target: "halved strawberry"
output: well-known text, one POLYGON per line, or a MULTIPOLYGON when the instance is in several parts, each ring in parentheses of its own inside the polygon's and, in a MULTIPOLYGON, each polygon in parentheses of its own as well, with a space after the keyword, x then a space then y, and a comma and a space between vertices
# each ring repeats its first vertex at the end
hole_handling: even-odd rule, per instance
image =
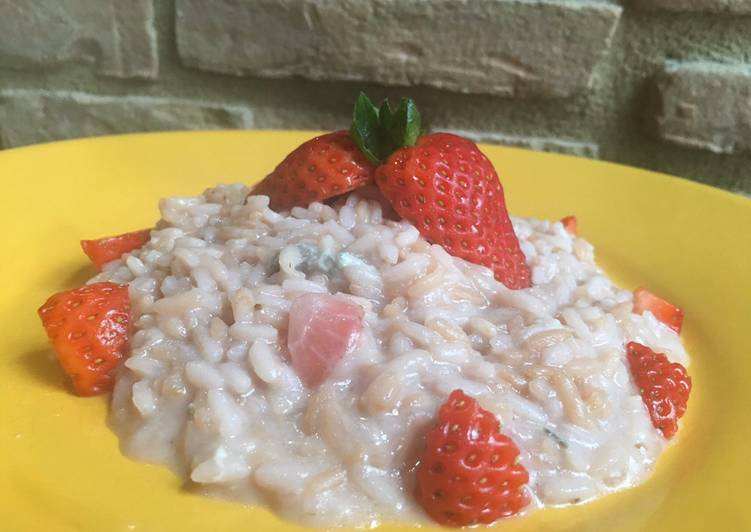
POLYGON ((120 258, 124 254, 140 248, 150 240, 150 229, 146 229, 98 239, 94 240, 82 240, 80 243, 83 250, 98 270, 101 271, 103 266, 107 263, 120 258))
POLYGON ((640 314, 647 310, 651 311, 654 316, 660 321, 672 329, 677 333, 681 332, 684 315, 683 310, 670 303, 644 288, 639 288, 634 291, 634 296, 633 313, 640 314))
POLYGON ((59 293, 51 296, 38 312, 61 366, 72 381, 74 389, 78 395, 87 396, 105 393, 111 390, 114 382, 114 372, 125 353, 129 334, 129 299, 127 286, 106 282, 88 285, 74 290, 59 293))
POLYGON ((635 342, 629 342, 626 347, 627 355, 630 371, 652 420, 654 427, 661 431, 666 438, 670 438, 678 431, 678 421, 685 413, 692 385, 692 381, 684 366, 678 363, 671 363, 663 353, 656 353, 648 347, 635 342))
POLYGON ((570 215, 561 219, 561 222, 565 230, 572 235, 575 236, 577 235, 577 219, 574 215, 570 215))
POLYGON ((349 131, 338 131, 314 138, 304 143, 293 151, 260 183, 253 189, 252 194, 270 196, 270 207, 276 210, 286 210, 296 206, 305 207, 315 201, 321 201, 356 189, 372 182, 375 167, 356 146, 349 131))

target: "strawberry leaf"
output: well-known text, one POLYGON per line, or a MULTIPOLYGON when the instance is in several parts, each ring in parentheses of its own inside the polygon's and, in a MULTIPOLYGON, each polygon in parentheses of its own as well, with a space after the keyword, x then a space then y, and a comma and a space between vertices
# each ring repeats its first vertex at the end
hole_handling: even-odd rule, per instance
POLYGON ((414 145, 421 132, 420 126, 421 118, 414 101, 408 98, 402 98, 399 105, 391 117, 390 123, 386 124, 391 142, 397 148, 414 145))
POLYGON ((353 139, 358 147, 369 160, 375 164, 380 164, 381 160, 380 156, 381 152, 382 137, 379 124, 379 111, 365 94, 361 92, 356 101, 353 116, 353 122, 351 128, 351 132, 353 139))
POLYGON ((392 123, 391 122, 393 114, 388 98, 383 101, 378 113, 378 119, 380 125, 392 123))
POLYGON ((357 146, 372 163, 379 165, 394 151, 402 147, 414 145, 419 136, 423 134, 420 115, 414 102, 408 98, 403 98, 396 109, 392 108, 388 99, 385 99, 378 109, 364 93, 360 93, 355 104, 351 134, 357 146))

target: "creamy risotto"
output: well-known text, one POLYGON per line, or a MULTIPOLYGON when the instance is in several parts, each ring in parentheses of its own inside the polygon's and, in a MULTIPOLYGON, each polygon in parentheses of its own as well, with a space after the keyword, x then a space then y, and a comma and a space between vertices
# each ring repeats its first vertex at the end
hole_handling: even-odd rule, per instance
POLYGON ((576 503, 637 484, 648 475, 667 442, 655 428, 628 371, 624 344, 634 339, 687 366, 688 360, 678 335, 649 314, 632 313, 632 293, 617 288, 595 264, 592 245, 566 232, 561 224, 515 217, 512 222, 532 272, 533 288, 512 291, 495 280, 490 270, 449 255, 442 247, 427 243, 410 223, 385 219, 381 203, 355 192, 331 206, 319 203, 274 213, 266 196, 250 196, 244 184, 210 188, 202 196, 162 199, 161 219, 146 246, 110 264, 93 281, 128 282, 134 328, 129 355, 118 375, 109 419, 129 457, 165 464, 207 493, 266 504, 284 516, 315 526, 370 525, 389 520, 426 521, 415 499, 413 473, 426 429, 452 389, 462 389, 495 415, 521 451, 521 462, 529 470, 530 511, 537 507, 576 503), (306 386, 293 366, 288 345, 289 313, 295 299, 311 294, 329 294, 361 308, 363 328, 356 341, 319 386, 306 386))

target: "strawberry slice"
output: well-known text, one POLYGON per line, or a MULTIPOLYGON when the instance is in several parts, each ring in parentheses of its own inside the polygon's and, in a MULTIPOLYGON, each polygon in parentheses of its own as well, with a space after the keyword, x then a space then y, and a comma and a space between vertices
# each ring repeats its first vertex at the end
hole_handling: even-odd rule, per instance
POLYGON ((253 189, 252 194, 269 196, 271 209, 286 210, 296 206, 306 207, 314 201, 320 201, 357 189, 373 181, 374 166, 357 147, 349 131, 338 131, 314 138, 304 143, 294 150, 277 166, 275 170, 253 189))
POLYGON ((565 230, 572 235, 575 236, 577 235, 577 219, 574 215, 570 215, 561 219, 561 222, 565 230))
POLYGON ((101 271, 104 265, 107 263, 120 258, 124 254, 133 251, 142 247, 150 240, 150 229, 147 229, 103 238, 95 240, 82 240, 80 243, 83 250, 95 266, 97 270, 101 271))
POLYGON ((455 390, 440 408, 438 424, 429 430, 426 436, 426 443, 417 468, 418 500, 429 516, 442 525, 458 527, 480 523, 489 524, 502 517, 506 517, 519 513, 529 502, 529 497, 524 487, 529 481, 528 471, 519 462, 519 450, 509 437, 500 433, 500 424, 493 414, 481 408, 475 399, 468 396, 461 390, 455 390))
POLYGON ((482 264, 492 269, 497 280, 514 289, 531 287, 531 273, 521 249, 506 208, 503 189, 492 164, 471 140, 447 133, 436 133, 420 137, 414 146, 396 150, 376 172, 376 182, 386 198, 390 200, 398 214, 413 223, 426 240, 440 244, 451 254, 477 264, 482 264))
POLYGON ((62 368, 71 379, 75 391, 78 395, 87 396, 105 393, 111 390, 114 383, 114 374, 118 364, 125 354, 129 333, 129 299, 127 286, 105 282, 93 284, 51 296, 38 312, 62 368))
POLYGON ((639 390, 643 401, 650 415, 654 427, 661 431, 665 438, 670 438, 678 431, 678 421, 685 413, 692 385, 692 381, 684 366, 678 363, 671 363, 663 353, 657 353, 644 345, 634 342, 629 342, 626 347, 628 364, 633 378, 639 390))
POLYGON ((680 334, 684 317, 683 310, 658 296, 644 288, 639 288, 634 291, 633 313, 640 314, 648 310, 660 321, 669 327, 677 333, 680 334))

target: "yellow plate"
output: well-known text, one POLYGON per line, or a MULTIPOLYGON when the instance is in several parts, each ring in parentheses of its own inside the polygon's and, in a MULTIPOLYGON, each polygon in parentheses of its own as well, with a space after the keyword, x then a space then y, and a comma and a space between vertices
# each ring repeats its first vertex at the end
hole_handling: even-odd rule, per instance
MULTIPOLYGON (((198 497, 181 488, 181 482, 164 468, 131 461, 120 454, 116 437, 105 427, 106 399, 80 399, 69 393, 52 357, 35 312, 49 294, 81 284, 93 271, 79 248, 78 240, 147 227, 157 219, 157 201, 161 196, 198 193, 217 182, 251 181, 266 174, 292 148, 312 135, 304 132, 213 132, 136 135, 60 143, 0 152, 2 241, 0 319, 0 528, 5 531, 206 531, 299 530, 264 510, 198 497)), ((747 499, 751 465, 748 450, 751 446, 751 354, 748 349, 751 312, 751 200, 686 181, 618 165, 499 147, 485 147, 506 188, 509 206, 513 213, 556 219, 568 214, 577 214, 581 233, 595 245, 600 262, 625 288, 645 285, 686 309, 685 340, 691 353, 695 387, 678 441, 662 458, 655 474, 644 486, 577 507, 540 511, 528 517, 502 522, 502 531, 561 530, 622 531, 751 530, 751 506, 747 499)), ((388 526, 384 530, 408 530, 409 526, 388 526)))

